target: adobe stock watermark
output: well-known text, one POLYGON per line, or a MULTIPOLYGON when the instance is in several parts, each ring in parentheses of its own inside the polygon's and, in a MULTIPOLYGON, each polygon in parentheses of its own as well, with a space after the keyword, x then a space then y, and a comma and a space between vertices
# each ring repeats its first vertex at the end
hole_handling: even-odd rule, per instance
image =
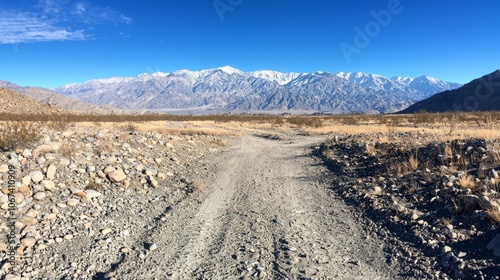
POLYGON ((244 1, 242 0, 216 0, 213 2, 213 6, 221 22, 225 20, 224 15, 227 12, 233 12, 237 6, 238 6, 244 1))
POLYGON ((374 19, 366 23, 363 29, 357 26, 353 29, 355 33, 352 44, 345 42, 341 42, 339 46, 344 56, 348 63, 352 62, 351 56, 354 54, 358 54, 370 44, 373 38, 377 37, 381 33, 382 29, 386 27, 390 24, 392 20, 394 15, 400 14, 404 9, 399 0, 389 0, 387 8, 379 11, 372 10, 370 13, 373 18, 374 19))
POLYGON ((15 192, 17 172, 15 166, 9 164, 7 173, 8 177, 8 188, 9 192, 8 197, 8 206, 7 231, 7 262, 9 265, 7 273, 13 275, 17 272, 16 269, 16 247, 19 243, 16 237, 17 230, 15 225, 16 223, 16 217, 17 207, 15 198, 14 194, 15 192))
POLYGON ((479 109, 481 102, 487 100, 489 97, 500 89, 500 82, 497 81, 500 79, 500 71, 496 71, 495 75, 490 75, 483 77, 479 79, 480 84, 474 89, 474 94, 468 96, 464 98, 463 103, 455 103, 451 108, 447 110, 448 112, 453 111, 457 111, 461 112, 466 111, 476 111, 479 109))

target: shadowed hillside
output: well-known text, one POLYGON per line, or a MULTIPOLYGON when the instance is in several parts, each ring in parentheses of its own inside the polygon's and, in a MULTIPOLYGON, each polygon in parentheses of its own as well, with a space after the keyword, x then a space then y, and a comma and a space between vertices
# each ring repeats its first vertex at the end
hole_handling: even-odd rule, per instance
POLYGON ((440 93, 416 103, 406 109, 399 112, 400 113, 413 113, 421 111, 434 112, 463 111, 495 111, 500 110, 500 69, 493 72, 478 79, 474 80, 460 88, 440 93))

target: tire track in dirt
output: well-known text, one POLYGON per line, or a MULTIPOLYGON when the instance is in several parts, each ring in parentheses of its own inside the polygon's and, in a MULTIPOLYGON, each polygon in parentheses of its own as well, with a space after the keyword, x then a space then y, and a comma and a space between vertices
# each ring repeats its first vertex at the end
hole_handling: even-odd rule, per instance
POLYGON ((206 170, 199 173, 206 185, 206 191, 196 199, 188 199, 175 206, 162 226, 152 233, 148 239, 158 245, 158 249, 152 252, 143 260, 132 258, 117 271, 127 279, 135 279, 122 273, 128 271, 138 279, 210 279, 366 279, 397 279, 398 272, 386 265, 382 242, 362 230, 344 204, 328 193, 328 171, 309 155, 311 145, 318 143, 323 139, 295 135, 280 141, 245 135, 227 151, 210 157, 203 166, 206 170), (141 264, 131 273, 132 264, 141 264))

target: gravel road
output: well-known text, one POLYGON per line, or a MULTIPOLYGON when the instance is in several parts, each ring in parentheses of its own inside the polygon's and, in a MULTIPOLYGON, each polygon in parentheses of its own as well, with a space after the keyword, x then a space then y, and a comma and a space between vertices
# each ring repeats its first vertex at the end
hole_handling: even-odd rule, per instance
POLYGON ((138 241, 137 247, 155 245, 145 254, 129 254, 113 267, 108 275, 121 279, 346 279, 396 279, 400 277, 397 267, 390 267, 386 262, 387 257, 384 252, 384 242, 364 230, 348 207, 329 192, 328 172, 317 159, 310 156, 311 146, 321 142, 324 138, 290 135, 281 140, 273 140, 248 134, 238 139, 223 152, 208 157, 196 168, 198 177, 204 182, 205 190, 166 209, 163 214, 164 218, 151 225, 145 236, 138 241))

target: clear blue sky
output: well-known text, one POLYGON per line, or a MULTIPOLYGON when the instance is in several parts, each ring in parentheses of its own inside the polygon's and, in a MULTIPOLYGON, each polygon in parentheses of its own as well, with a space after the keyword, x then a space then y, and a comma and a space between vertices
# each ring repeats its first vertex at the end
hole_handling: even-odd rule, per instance
POLYGON ((179 69, 199 70, 227 65, 246 71, 269 69, 285 72, 344 71, 361 71, 389 76, 413 76, 428 75, 448 81, 464 83, 500 68, 500 29, 499 24, 500 0, 444 0, 439 1, 421 0, 218 0, 169 0, 147 1, 112 0, 1 0, 0 5, 0 80, 7 80, 25 86, 41 86, 51 88, 64 84, 115 76, 135 76, 141 73, 158 71, 169 72, 179 69), (380 15, 378 23, 374 12, 380 15))

